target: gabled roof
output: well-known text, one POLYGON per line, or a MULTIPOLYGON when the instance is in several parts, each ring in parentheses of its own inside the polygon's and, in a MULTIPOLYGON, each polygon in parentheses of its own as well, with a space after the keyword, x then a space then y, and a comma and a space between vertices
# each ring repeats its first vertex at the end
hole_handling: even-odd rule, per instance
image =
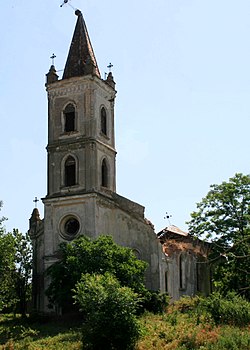
POLYGON ((163 251, 166 256, 171 256, 174 252, 181 251, 185 251, 192 252, 197 255, 204 256, 202 257, 207 257, 208 252, 211 248, 211 244, 203 241, 197 238, 192 237, 189 233, 183 231, 174 225, 170 225, 158 233, 157 232, 157 236, 161 243, 163 247, 163 251))
POLYGON ((67 79, 72 77, 76 77, 91 74, 95 75, 101 78, 97 63, 91 43, 83 16, 80 10, 76 10, 75 13, 78 17, 70 48, 64 71, 63 78, 61 79, 67 79))
POLYGON ((170 233, 176 234, 182 236, 188 236, 188 233, 181 230, 181 229, 174 225, 171 225, 167 227, 157 234, 158 236, 158 237, 164 234, 168 233, 172 234, 170 233))

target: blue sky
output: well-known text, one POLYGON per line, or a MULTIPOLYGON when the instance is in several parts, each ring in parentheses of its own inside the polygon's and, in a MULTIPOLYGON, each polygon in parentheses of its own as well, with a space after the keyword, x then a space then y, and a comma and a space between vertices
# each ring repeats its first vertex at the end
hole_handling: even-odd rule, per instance
MULTIPOLYGON (((166 211, 172 214, 171 223, 187 230, 185 223, 196 205, 208 192, 210 184, 227 180, 237 172, 249 174, 250 82, 250 2, 245 0, 143 0, 131 1, 71 0, 71 5, 83 12, 99 67, 103 75, 109 62, 113 63, 113 74, 117 84, 116 117, 117 193, 146 206, 146 217, 152 221, 158 231, 169 224, 164 218, 166 211)), ((1 165, 0 180, 0 198, 4 203, 2 214, 9 218, 5 225, 8 231, 18 227, 24 233, 28 228, 28 220, 32 211, 34 197, 43 198, 46 194, 47 100, 44 84, 51 63, 50 56, 56 54, 55 66, 61 71, 64 67, 76 20, 73 9, 69 6, 60 7, 61 0, 10 0, 2 2, 0 10, 1 47, 0 64, 0 108, 1 128, 0 155, 1 165)), ((37 205, 43 217, 43 206, 41 200, 37 205)))

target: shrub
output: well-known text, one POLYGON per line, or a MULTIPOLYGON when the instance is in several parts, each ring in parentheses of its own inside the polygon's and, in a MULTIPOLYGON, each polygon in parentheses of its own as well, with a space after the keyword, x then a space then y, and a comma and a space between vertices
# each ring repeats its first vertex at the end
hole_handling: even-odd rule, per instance
POLYGON ((176 301, 175 302, 173 305, 173 309, 182 313, 196 311, 199 304, 201 300, 201 297, 197 296, 192 297, 190 296, 183 296, 180 300, 176 301))
POLYGON ((242 297, 238 296, 233 292, 229 292, 224 298, 218 293, 212 293, 209 297, 205 298, 201 301, 201 308, 206 311, 209 312, 212 318, 216 324, 228 324, 238 326, 243 326, 250 323, 250 303, 242 297))
POLYGON ((84 321, 82 332, 83 334, 83 349, 90 350, 132 350, 137 342, 141 333, 139 323, 135 315, 139 300, 137 294, 127 287, 122 287, 119 281, 111 273, 105 273, 104 275, 90 274, 84 274, 76 286, 74 299, 80 304, 80 309, 84 314, 85 323, 84 321))
POLYGON ((117 245, 110 236, 100 236, 93 241, 83 235, 69 243, 61 243, 59 251, 61 257, 60 261, 50 266, 46 273, 51 277, 51 282, 46 292, 49 298, 51 306, 56 305, 62 307, 63 312, 67 312, 69 308, 72 310, 73 299, 72 298, 72 291, 75 287, 76 283, 79 282, 82 274, 103 274, 106 272, 113 274, 120 282, 122 286, 126 286, 131 288, 137 293, 144 293, 145 289, 144 282, 145 271, 147 266, 146 262, 138 260, 131 249, 117 245))
POLYGON ((142 304, 143 310, 144 311, 146 310, 155 314, 163 313, 166 309, 169 304, 170 297, 169 297, 167 293, 161 293, 157 291, 152 291, 146 290, 145 294, 144 295, 144 299, 142 304))

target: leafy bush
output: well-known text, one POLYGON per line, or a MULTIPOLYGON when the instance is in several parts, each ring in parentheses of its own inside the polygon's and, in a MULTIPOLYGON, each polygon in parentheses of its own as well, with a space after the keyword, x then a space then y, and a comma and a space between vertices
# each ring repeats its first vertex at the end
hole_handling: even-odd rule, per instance
POLYGON ((239 326, 243 326, 250 323, 250 303, 242 297, 238 296, 233 292, 229 292, 224 298, 218 293, 212 293, 209 297, 202 299, 200 304, 201 308, 209 313, 216 324, 227 324, 239 326))
POLYGON ((75 300, 80 304, 81 310, 84 313, 85 321, 83 325, 83 348, 87 350, 130 350, 134 349, 135 345, 139 338, 140 334, 140 329, 139 322, 135 315, 139 300, 137 295, 129 287, 122 287, 118 280, 111 273, 105 273, 104 275, 90 274, 82 275, 81 281, 77 283, 75 293, 75 300))
POLYGON ((164 312, 169 304, 170 297, 169 297, 167 293, 161 293, 157 291, 152 291, 146 290, 146 291, 143 296, 143 300, 144 299, 142 304, 143 310, 144 311, 146 310, 155 314, 162 313, 164 312))
POLYGON ((221 333, 219 337, 217 342, 210 347, 206 347, 210 350, 249 350, 250 348, 250 333, 248 329, 242 330, 240 329, 227 326, 229 328, 225 328, 221 330, 221 333))
POLYGON ((199 304, 201 300, 201 297, 197 296, 192 297, 190 296, 183 296, 182 298, 174 303, 172 309, 173 309, 182 313, 184 313, 192 311, 196 311, 199 304))
POLYGON ((131 249, 117 245, 113 240, 111 236, 100 236, 95 240, 91 240, 84 236, 82 236, 69 243, 61 243, 59 251, 61 257, 60 261, 52 265, 47 271, 51 279, 51 283, 47 291, 47 294, 52 305, 56 304, 61 307, 66 311, 68 307, 72 310, 73 301, 72 296, 72 291, 75 287, 76 283, 79 282, 82 274, 103 274, 108 272, 114 275, 120 282, 122 286, 126 286, 131 288, 138 293, 145 293, 144 276, 147 265, 146 262, 138 260, 131 249))

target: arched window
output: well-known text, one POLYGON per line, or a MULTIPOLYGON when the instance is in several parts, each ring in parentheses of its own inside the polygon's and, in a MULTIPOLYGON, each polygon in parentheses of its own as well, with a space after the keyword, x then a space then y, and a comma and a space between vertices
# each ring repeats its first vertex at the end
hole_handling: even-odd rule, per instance
POLYGON ((68 157, 65 162, 65 186, 74 186, 76 183, 76 163, 75 159, 71 156, 68 156, 68 157))
POLYGON ((71 132, 76 130, 75 109, 76 108, 72 105, 74 104, 68 104, 65 109, 64 112, 64 132, 71 132))
POLYGON ((133 249, 132 250, 136 258, 140 260, 141 258, 141 254, 139 250, 135 248, 133 249))
POLYGON ((106 111, 104 107, 102 107, 101 112, 101 132, 105 135, 107 135, 107 116, 106 111))
POLYGON ((103 159, 101 169, 101 186, 106 187, 108 187, 108 168, 107 164, 106 159, 103 159))

